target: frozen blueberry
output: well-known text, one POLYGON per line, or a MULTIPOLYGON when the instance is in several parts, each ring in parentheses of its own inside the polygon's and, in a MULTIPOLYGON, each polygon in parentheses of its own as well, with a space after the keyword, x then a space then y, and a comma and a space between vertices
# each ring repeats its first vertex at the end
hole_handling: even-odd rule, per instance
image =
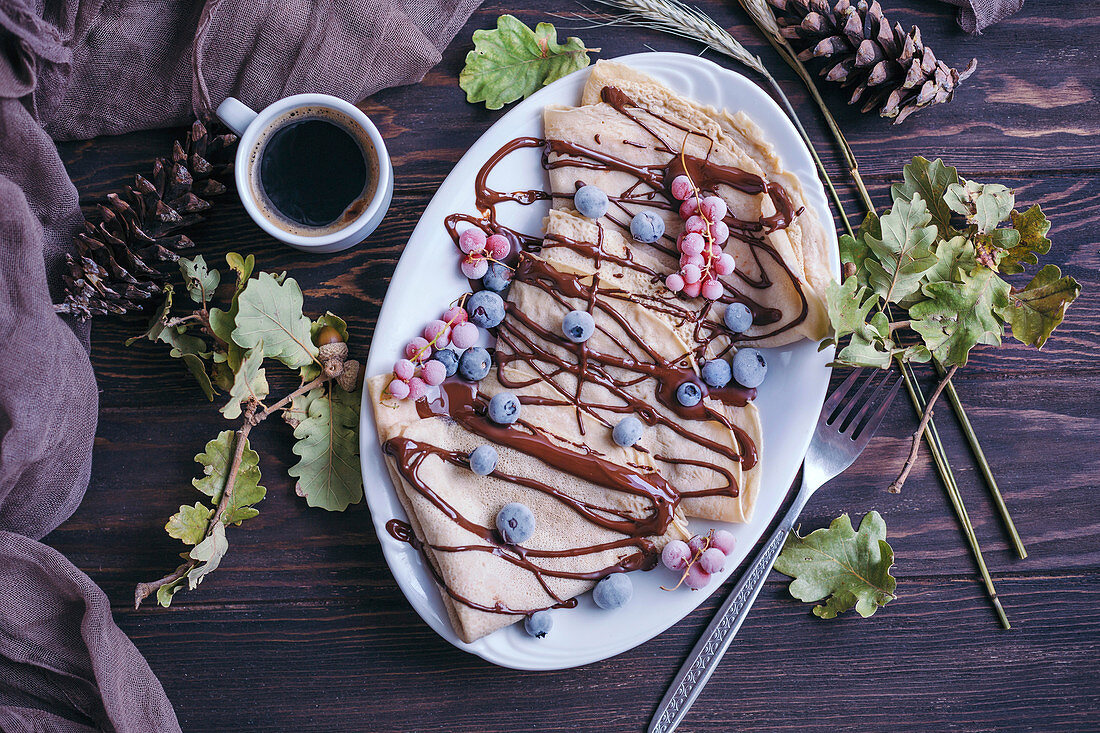
POLYGON ((543 638, 552 630, 553 624, 553 616, 551 610, 547 609, 538 611, 526 617, 524 621, 524 627, 527 633, 531 636, 539 639, 543 638))
POLYGON ((497 530, 505 542, 511 544, 520 544, 530 538, 535 528, 535 517, 529 508, 519 502, 511 502, 503 507, 498 513, 495 521, 497 530))
POLYGON ((601 189, 594 185, 585 185, 576 191, 574 198, 574 205, 577 211, 587 218, 597 219, 605 215, 609 206, 609 201, 607 196, 601 189))
POLYGON ((745 333, 752 325, 753 317, 749 308, 744 303, 736 302, 728 305, 724 313, 724 323, 729 330, 734 333, 745 333))
POLYGON ((676 396, 681 405, 688 407, 696 406, 702 399, 702 393, 698 385, 689 381, 681 384, 677 389, 676 396))
POLYGON ((483 476, 489 475, 495 470, 498 460, 498 454, 496 450, 493 446, 487 444, 476 447, 469 455, 469 464, 471 469, 475 474, 483 476))
POLYGON ((612 436, 615 443, 622 447, 631 447, 639 440, 643 432, 644 427, 641 421, 636 417, 631 415, 624 418, 613 428, 612 436))
POLYGON ((762 352, 754 348, 741 348, 734 356, 732 362, 732 374, 734 379, 743 386, 749 388, 756 388, 765 380, 767 369, 767 364, 762 352))
POLYGON ((491 263, 482 279, 483 286, 488 290, 498 293, 505 291, 510 286, 512 275, 512 271, 504 265, 499 263, 491 263))
POLYGON ((432 354, 432 359, 441 362, 446 370, 446 377, 454 376, 458 369, 459 361, 459 356, 454 350, 447 348, 437 350, 432 354))
POLYGON ((636 241, 644 243, 653 243, 659 240, 665 231, 665 222, 656 214, 649 211, 641 211, 633 217, 630 224, 630 231, 632 236, 636 241))
POLYGON ((704 382, 711 387, 724 387, 731 380, 731 369, 729 363, 723 359, 718 358, 709 360, 704 363, 701 370, 701 375, 704 382))
POLYGON ((469 321, 482 328, 492 328, 500 324, 505 314, 504 302, 500 295, 490 290, 484 290, 473 293, 466 302, 465 307, 469 315, 469 321))
POLYGON ((458 373, 464 379, 471 381, 480 381, 488 374, 491 366, 491 359, 489 354, 483 347, 469 347, 464 351, 458 361, 458 373))
POLYGON ((618 609, 630 601, 633 592, 632 581, 625 573, 615 573, 604 578, 598 583, 593 591, 593 599, 597 606, 606 610, 618 609))
POLYGON ((589 312, 578 310, 574 310, 565 314, 562 321, 562 331, 569 340, 575 343, 582 343, 586 341, 593 335, 595 328, 595 324, 593 316, 589 312))
POLYGON ((511 424, 518 420, 521 410, 521 406, 518 399, 514 394, 507 392, 502 392, 493 396, 490 400, 488 408, 488 412, 489 416, 492 421, 502 425, 511 424))

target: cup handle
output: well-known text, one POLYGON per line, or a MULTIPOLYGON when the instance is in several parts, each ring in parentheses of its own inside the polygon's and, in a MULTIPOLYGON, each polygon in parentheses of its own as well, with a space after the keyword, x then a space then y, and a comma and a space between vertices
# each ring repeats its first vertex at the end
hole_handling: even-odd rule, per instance
POLYGON ((217 108, 216 115, 231 129, 239 136, 243 135, 246 129, 257 116, 256 112, 234 97, 227 97, 217 108))

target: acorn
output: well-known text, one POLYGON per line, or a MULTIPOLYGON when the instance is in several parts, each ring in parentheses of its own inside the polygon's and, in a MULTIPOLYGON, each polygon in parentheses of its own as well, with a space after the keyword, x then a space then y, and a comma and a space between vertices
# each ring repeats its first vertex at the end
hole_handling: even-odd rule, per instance
POLYGON ((365 371, 357 360, 348 360, 343 363, 344 370, 336 379, 339 386, 347 392, 353 392, 362 387, 365 371))

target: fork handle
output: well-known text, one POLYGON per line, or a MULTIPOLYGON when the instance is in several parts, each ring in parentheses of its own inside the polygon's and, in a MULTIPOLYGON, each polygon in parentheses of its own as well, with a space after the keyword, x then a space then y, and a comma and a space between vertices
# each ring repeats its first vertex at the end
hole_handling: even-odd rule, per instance
POLYGON ((794 525, 816 486, 810 487, 807 483, 804 470, 801 487, 793 503, 765 544, 754 558, 724 602, 690 654, 662 700, 648 728, 648 733, 672 733, 681 722, 718 665, 749 612, 775 562, 789 532, 794 525))

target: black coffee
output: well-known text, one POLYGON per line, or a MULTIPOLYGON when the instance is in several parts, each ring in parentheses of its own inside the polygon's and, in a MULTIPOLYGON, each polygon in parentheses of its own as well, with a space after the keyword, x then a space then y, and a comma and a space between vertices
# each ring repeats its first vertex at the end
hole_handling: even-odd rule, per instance
POLYGON ((258 148, 258 171, 258 184, 265 208, 273 209, 278 218, 286 218, 290 230, 308 229, 299 233, 322 234, 321 229, 335 230, 354 219, 363 210, 373 191, 372 166, 360 140, 347 128, 334 121, 332 115, 312 117, 296 114, 285 119, 282 125, 275 121, 258 148))

